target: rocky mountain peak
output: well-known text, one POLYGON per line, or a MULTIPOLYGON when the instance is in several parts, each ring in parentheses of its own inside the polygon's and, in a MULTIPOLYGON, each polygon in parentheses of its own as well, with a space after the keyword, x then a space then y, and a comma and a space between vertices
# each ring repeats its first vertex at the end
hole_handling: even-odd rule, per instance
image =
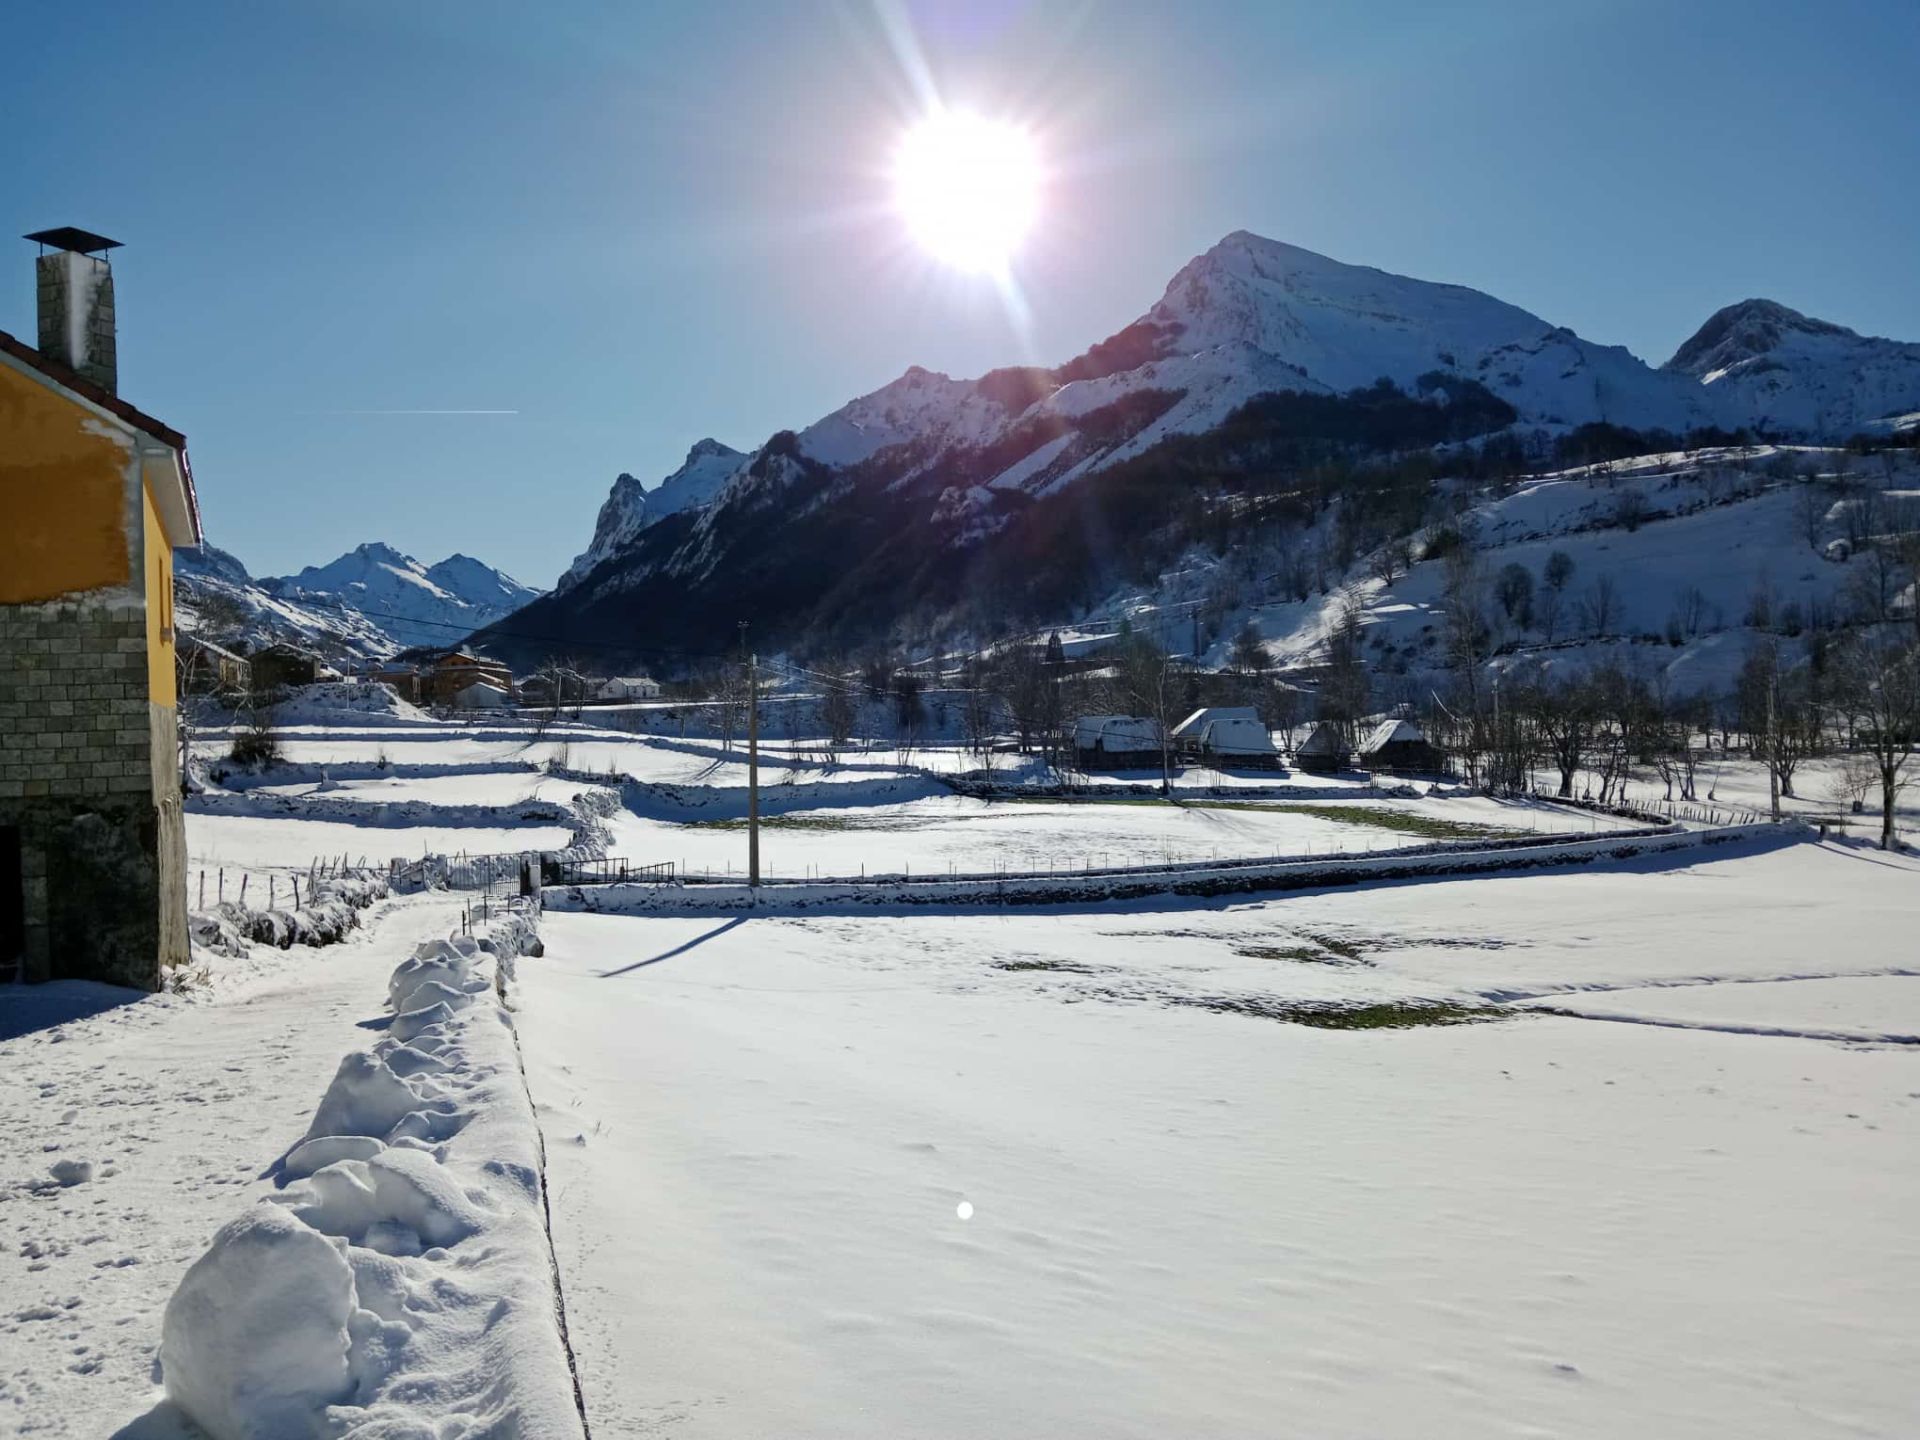
POLYGON ((1777 302, 1762 298, 1750 298, 1716 311, 1676 352, 1663 369, 1700 378, 1775 350, 1789 333, 1859 338, 1856 333, 1841 326, 1813 318, 1777 302))

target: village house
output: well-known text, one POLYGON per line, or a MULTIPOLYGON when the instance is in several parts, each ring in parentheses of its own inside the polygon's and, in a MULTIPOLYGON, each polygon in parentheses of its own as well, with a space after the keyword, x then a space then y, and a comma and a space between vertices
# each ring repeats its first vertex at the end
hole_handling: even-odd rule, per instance
POLYGON ((118 398, 110 239, 69 227, 37 233, 38 347, 0 331, 0 719, 0 968, 26 979, 83 978, 155 990, 167 968, 189 959, 177 696, 173 548, 202 541, 200 519, 184 436, 118 398))
POLYGON ((287 690, 341 677, 316 652, 285 642, 276 642, 254 652, 250 659, 252 678, 256 686, 263 691, 287 690))
POLYGON ((477 682, 484 682, 499 691, 504 699, 510 699, 513 692, 513 681, 510 669, 502 663, 466 650, 455 650, 439 655, 431 661, 420 679, 424 703, 448 708, 460 705, 459 696, 477 682))
POLYGON ((1331 723, 1323 722, 1316 726, 1294 752, 1295 764, 1300 770, 1315 773, 1332 773, 1347 769, 1351 763, 1351 748, 1339 728, 1331 723))
POLYGON ((1073 744, 1076 764, 1083 769, 1159 768, 1163 758, 1159 723, 1150 718, 1121 715, 1089 715, 1075 719, 1073 744))
POLYGON ((178 649, 181 687, 186 693, 208 695, 236 695, 250 690, 252 668, 249 659, 202 638, 184 634, 179 638, 178 649))
POLYGON ((532 705, 576 705, 593 698, 598 685, 595 680, 572 669, 548 669, 520 680, 518 686, 523 702, 532 705))
POLYGON ((1414 774, 1436 774, 1444 768, 1444 757, 1430 742, 1422 730, 1411 719, 1397 718, 1381 722, 1360 744, 1358 752, 1359 761, 1370 770, 1414 774))
POLYGON ((482 678, 474 680, 452 697, 451 706, 456 709, 495 709, 507 707, 512 704, 512 696, 508 690, 491 679, 482 678))
POLYGON ((418 704, 422 697, 421 673, 417 667, 401 663, 386 663, 376 662, 364 668, 364 678, 373 683, 383 684, 392 688, 400 699, 418 704))
POLYGON ((658 699, 662 693, 659 682, 644 676, 613 677, 601 683, 596 692, 597 698, 604 701, 624 701, 658 699))
POLYGON ((1176 726, 1172 733, 1182 752, 1218 765, 1248 768, 1278 768, 1280 756, 1264 723, 1252 707, 1211 706, 1197 710, 1176 726))

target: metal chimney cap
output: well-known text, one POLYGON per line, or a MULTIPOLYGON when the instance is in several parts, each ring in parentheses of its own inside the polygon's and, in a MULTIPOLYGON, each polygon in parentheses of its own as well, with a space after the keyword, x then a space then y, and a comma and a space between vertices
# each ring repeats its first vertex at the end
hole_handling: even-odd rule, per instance
POLYGON ((94 254, 114 248, 121 248, 121 242, 72 226, 64 226, 24 235, 24 239, 82 254, 94 254))

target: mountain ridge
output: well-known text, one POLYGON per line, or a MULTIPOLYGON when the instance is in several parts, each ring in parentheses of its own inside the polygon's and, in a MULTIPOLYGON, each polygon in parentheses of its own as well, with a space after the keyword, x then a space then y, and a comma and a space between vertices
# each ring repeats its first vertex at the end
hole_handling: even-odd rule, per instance
POLYGON ((317 649, 329 659, 380 658, 414 645, 452 645, 474 630, 501 619, 540 594, 492 566, 458 551, 429 567, 384 542, 365 542, 322 566, 308 566, 292 576, 253 577, 231 553, 209 546, 176 550, 176 574, 184 607, 194 615, 189 630, 215 643, 249 650, 281 640, 317 649))
POLYGON ((857 632, 859 603, 878 607, 869 628, 900 607, 961 606, 965 588, 1038 529, 1074 539, 1058 519, 1035 520, 1089 487, 1126 490, 1135 510, 1104 515, 1102 524, 1140 524, 1175 501, 1152 486, 1215 483, 1251 464, 1306 463, 1316 456, 1375 453, 1394 436, 1444 435, 1446 445, 1500 443, 1543 451, 1582 428, 1673 437, 1771 428, 1842 438, 1870 415, 1920 408, 1920 362, 1907 370, 1904 347, 1753 303, 1724 330, 1785 336, 1785 353, 1710 381, 1671 362, 1659 368, 1467 286, 1416 280, 1237 231, 1186 263, 1142 316, 1057 367, 1010 366, 961 380, 918 366, 798 430, 782 431, 752 454, 729 450, 703 476, 703 497, 660 514, 651 501, 687 473, 699 452, 651 493, 626 475, 603 505, 592 544, 538 609, 539 628, 567 634, 570 616, 644 644, 677 601, 721 603, 744 614, 751 594, 777 607, 776 628, 857 632), (808 578, 791 555, 815 515, 828 517, 815 542, 834 574, 808 578), (1844 384, 1861 345, 1870 346, 1879 388, 1844 384), (1420 407, 1464 405, 1465 425, 1420 418, 1420 407))

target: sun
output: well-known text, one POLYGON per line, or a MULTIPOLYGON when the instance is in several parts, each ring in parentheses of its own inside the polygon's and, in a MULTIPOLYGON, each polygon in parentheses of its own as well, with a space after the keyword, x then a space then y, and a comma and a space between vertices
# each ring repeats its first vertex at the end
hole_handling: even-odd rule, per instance
POLYGON ((1042 174, 1033 138, 1018 125, 965 111, 940 109, 926 117, 903 137, 894 158, 895 203, 913 238, 935 259, 968 273, 1003 273, 1037 220, 1042 174))

